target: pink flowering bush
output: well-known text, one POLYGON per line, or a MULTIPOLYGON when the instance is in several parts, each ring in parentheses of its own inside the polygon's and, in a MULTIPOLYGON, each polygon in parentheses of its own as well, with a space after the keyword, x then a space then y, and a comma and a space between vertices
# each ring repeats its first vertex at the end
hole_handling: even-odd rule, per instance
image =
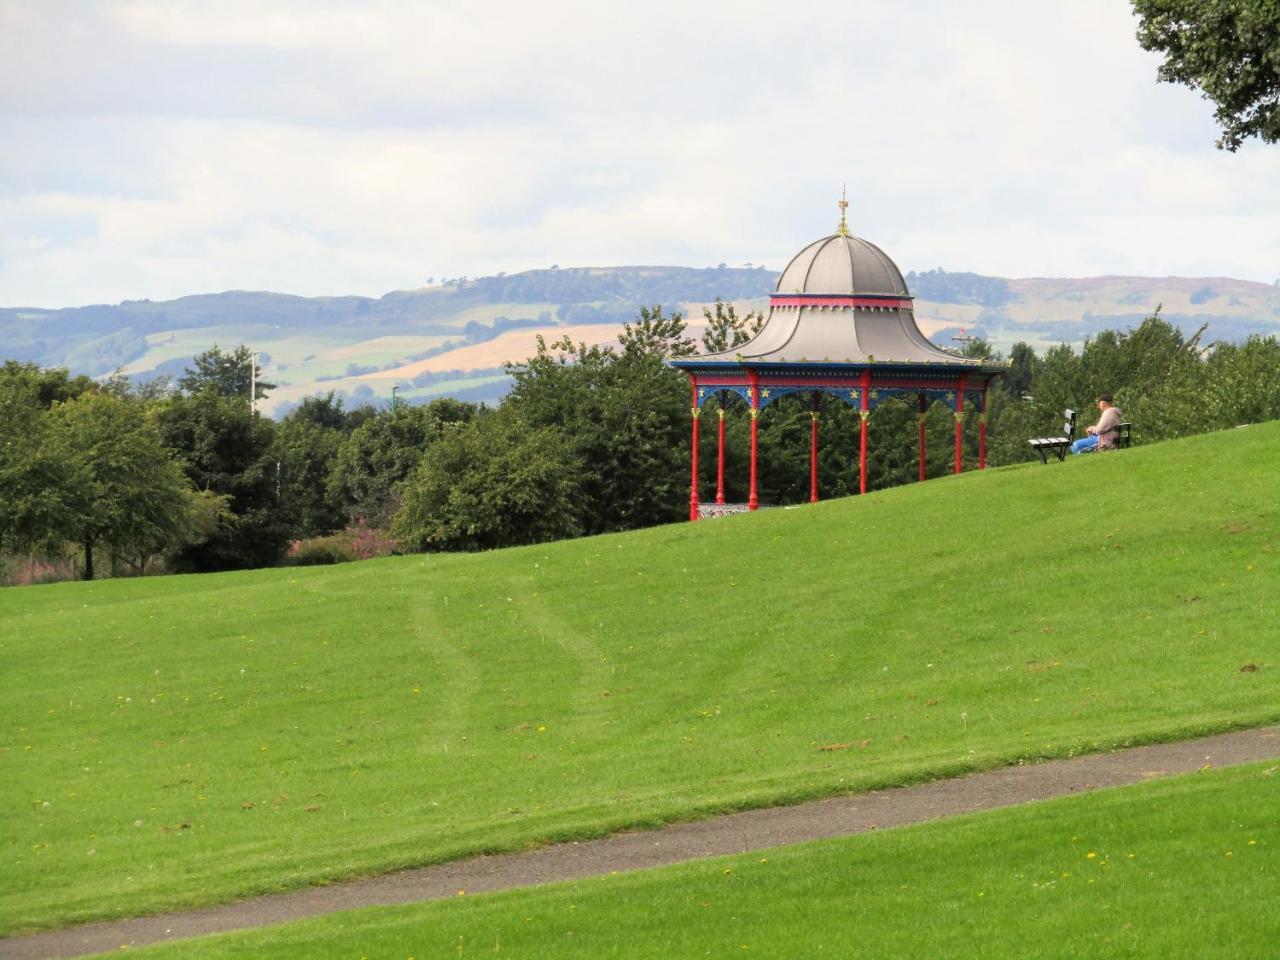
POLYGON ((360 517, 342 532, 326 536, 292 541, 283 561, 284 565, 318 565, 340 563, 389 555, 397 551, 397 543, 382 531, 369 526, 364 517, 360 517))
POLYGON ((7 586, 20 586, 67 581, 76 579, 76 563, 74 557, 63 557, 51 559, 30 555, 23 557, 12 557, 3 567, 2 583, 7 586))

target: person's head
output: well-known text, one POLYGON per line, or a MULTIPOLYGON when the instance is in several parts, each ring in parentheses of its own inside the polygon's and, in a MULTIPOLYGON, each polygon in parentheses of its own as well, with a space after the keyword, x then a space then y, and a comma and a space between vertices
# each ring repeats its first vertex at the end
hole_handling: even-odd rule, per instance
POLYGON ((1114 402, 1113 394, 1108 393, 1100 393, 1097 399, 1097 402, 1100 409, 1105 409, 1112 406, 1114 402))

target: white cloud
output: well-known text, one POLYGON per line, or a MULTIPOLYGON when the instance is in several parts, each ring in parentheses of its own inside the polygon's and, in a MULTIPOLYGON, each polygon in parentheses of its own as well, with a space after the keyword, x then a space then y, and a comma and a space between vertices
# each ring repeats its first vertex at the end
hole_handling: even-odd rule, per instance
POLYGON ((1009 275, 1077 275, 1115 272, 1225 274, 1270 281, 1279 272, 1280 150, 1253 146, 1236 155, 1215 151, 1211 111, 1193 92, 1154 83, 1155 58, 1138 49, 1128 8, 1105 0, 1067 5, 835 3, 805 6, 558 3, 128 3, 23 5, 0 1, 0 136, 22 149, 0 152, 0 304, 62 304, 250 287, 306 294, 379 293, 435 277, 576 264, 764 262, 774 267, 835 224, 838 185, 848 179, 853 228, 884 247, 906 269, 939 266, 1009 275))

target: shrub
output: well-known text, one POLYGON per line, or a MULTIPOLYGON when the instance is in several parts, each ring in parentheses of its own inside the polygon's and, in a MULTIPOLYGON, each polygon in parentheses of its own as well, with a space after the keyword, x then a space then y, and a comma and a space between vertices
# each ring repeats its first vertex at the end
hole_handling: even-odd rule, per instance
POLYGON ((312 565, 326 565, 352 561, 357 558, 348 545, 340 535, 314 538, 304 541, 295 541, 291 544, 284 561, 285 565, 307 566, 312 565))
POLYGON ((339 534, 292 541, 283 561, 283 565, 322 565, 348 562, 393 554, 398 544, 382 531, 370 527, 363 516, 339 534))

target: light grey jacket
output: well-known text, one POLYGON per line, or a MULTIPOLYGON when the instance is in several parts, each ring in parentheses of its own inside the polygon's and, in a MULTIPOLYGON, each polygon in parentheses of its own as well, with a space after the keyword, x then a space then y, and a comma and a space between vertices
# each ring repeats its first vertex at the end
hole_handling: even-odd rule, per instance
POLYGON ((1097 424, 1093 430, 1099 440, 1097 450, 1114 449, 1115 441, 1118 435, 1118 426, 1123 420, 1123 415, 1118 407, 1112 406, 1103 411, 1097 424))

